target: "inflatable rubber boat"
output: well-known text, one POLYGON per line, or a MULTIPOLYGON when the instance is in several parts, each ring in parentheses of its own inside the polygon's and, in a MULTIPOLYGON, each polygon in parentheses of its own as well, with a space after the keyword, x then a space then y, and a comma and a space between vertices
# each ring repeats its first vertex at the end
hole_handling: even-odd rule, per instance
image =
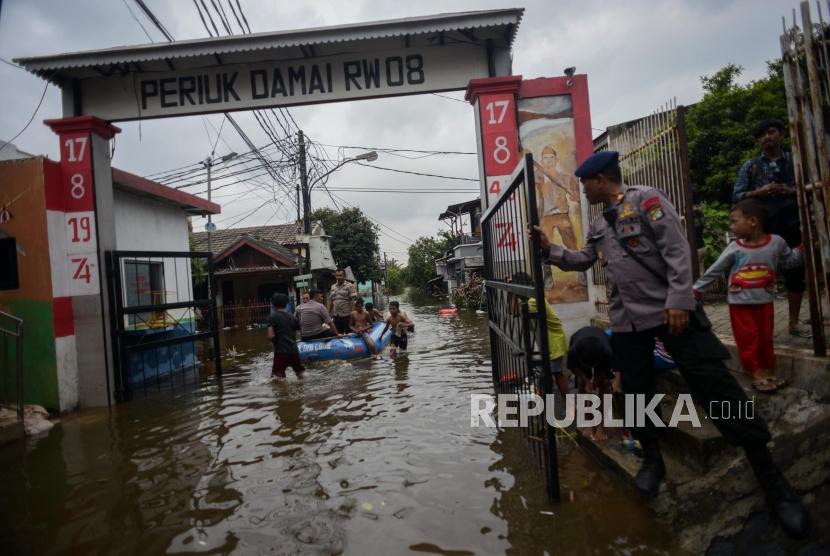
MULTIPOLYGON (((297 343, 301 361, 308 362, 335 360, 346 360, 370 356, 371 352, 362 338, 356 334, 352 333, 340 338, 333 338, 309 341, 301 341, 297 343)), ((385 322, 375 322, 368 335, 373 340, 379 353, 390 343, 392 333, 390 329, 381 337, 385 322)))

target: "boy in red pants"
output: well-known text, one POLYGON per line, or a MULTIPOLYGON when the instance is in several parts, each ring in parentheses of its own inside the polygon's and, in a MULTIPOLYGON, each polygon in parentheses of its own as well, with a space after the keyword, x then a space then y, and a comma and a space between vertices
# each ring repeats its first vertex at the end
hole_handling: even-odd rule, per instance
POLYGON ((736 204, 730 213, 731 229, 737 238, 733 243, 729 244, 717 260, 694 285, 694 294, 699 298, 703 290, 725 273, 729 272, 728 299, 732 327, 742 369, 753 376, 752 387, 760 392, 771 393, 786 385, 784 381, 774 376, 775 358, 773 343, 774 310, 773 303, 776 291, 776 270, 796 267, 802 264, 802 246, 791 250, 785 240, 778 235, 764 234, 763 229, 766 211, 760 203, 752 199, 747 199, 736 204))

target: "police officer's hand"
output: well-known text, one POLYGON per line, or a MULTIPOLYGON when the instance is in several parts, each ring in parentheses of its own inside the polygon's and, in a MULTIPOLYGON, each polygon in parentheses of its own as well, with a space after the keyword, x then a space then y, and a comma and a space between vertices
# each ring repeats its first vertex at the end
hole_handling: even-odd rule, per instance
POLYGON ((540 226, 532 226, 528 231, 528 239, 532 241, 532 234, 537 234, 539 238, 540 247, 543 251, 547 251, 550 247, 550 243, 549 239, 545 233, 540 226))
POLYGON ((687 328, 689 321, 689 311, 681 309, 667 309, 666 312, 669 335, 679 335, 687 328))

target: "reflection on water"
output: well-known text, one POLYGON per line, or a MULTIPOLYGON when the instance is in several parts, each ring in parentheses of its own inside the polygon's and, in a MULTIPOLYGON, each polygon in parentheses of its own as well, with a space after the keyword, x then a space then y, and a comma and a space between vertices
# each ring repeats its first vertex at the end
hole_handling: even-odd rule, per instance
POLYGON ((437 317, 435 306, 411 302, 402 304, 418 326, 407 354, 401 358, 316 364, 303 380, 270 381, 270 346, 261 330, 233 330, 222 343, 240 354, 225 360, 226 373, 220 384, 206 372, 198 390, 157 393, 116 407, 113 411, 88 411, 65 417, 46 439, 0 447, 0 542, 4 553, 196 553, 499 554, 678 553, 669 538, 631 491, 567 441, 560 451, 564 503, 556 507, 547 504, 543 482, 518 431, 470 428, 469 394, 492 392, 485 317, 463 311, 458 317, 437 317))

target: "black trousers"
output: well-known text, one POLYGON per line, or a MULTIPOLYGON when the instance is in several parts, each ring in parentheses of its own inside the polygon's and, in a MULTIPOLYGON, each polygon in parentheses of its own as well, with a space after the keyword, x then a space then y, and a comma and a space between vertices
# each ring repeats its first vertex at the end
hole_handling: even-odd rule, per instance
POLYGON ((333 320, 338 332, 341 334, 347 334, 351 332, 349 325, 350 325, 350 316, 333 316, 333 320))
MULTIPOLYGON (((756 412, 753 418, 745 418, 747 396, 732 374, 727 369, 723 361, 729 357, 727 350, 713 332, 703 312, 690 313, 690 324, 681 335, 669 335, 666 325, 641 331, 620 333, 614 332, 611 338, 614 355, 621 374, 623 391, 627 394, 645 394, 647 404, 655 393, 655 373, 653 355, 656 337, 660 338, 688 385, 694 402, 708 413, 713 405, 719 414, 712 421, 727 441, 734 445, 753 448, 765 445, 770 439, 770 434, 765 422, 756 412), (729 414, 729 419, 719 418, 729 414)), ((646 426, 632 429, 632 433, 636 438, 646 441, 657 438, 659 430, 646 418, 646 426)))

